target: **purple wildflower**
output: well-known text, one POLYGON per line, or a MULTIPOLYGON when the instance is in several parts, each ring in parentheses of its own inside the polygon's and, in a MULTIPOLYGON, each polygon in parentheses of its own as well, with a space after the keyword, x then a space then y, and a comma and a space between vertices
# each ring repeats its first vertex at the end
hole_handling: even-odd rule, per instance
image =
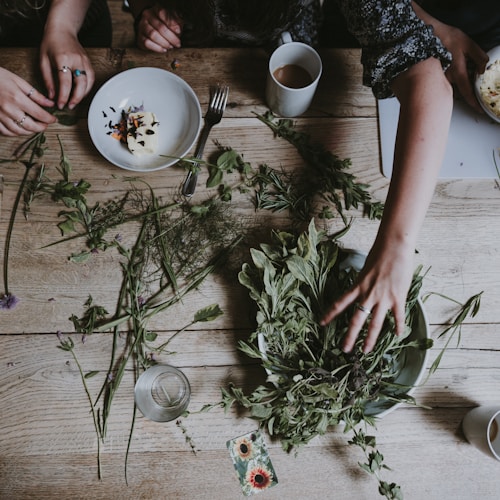
POLYGON ((85 334, 83 334, 81 338, 82 344, 85 344, 87 339, 87 335, 85 334))
POLYGON ((137 299, 139 307, 143 307, 146 301, 146 299, 141 295, 142 296, 138 296, 137 299))
POLYGON ((3 310, 8 310, 12 309, 18 304, 19 300, 15 295, 8 293, 9 294, 4 294, 0 299, 0 309, 3 310))
POLYGON ((122 235, 119 233, 115 235, 115 241, 120 242, 122 241, 122 235))
POLYGON ((60 341, 63 340, 64 336, 63 338, 63 334, 59 329, 56 333, 58 338, 60 341))

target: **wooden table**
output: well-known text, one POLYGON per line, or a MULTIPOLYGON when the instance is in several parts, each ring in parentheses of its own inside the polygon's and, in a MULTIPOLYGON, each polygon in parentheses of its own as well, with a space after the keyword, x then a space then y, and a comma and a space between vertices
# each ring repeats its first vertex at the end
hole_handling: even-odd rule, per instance
MULTIPOLYGON (((196 450, 193 454, 179 425, 152 422, 138 414, 128 462, 128 486, 124 478, 124 461, 133 408, 133 375, 125 375, 113 405, 107 436, 101 451, 103 479, 97 480, 96 436, 79 373, 71 355, 58 349, 57 331, 72 335, 71 314, 80 315, 88 295, 113 312, 121 279, 118 256, 115 251, 103 252, 81 265, 67 261, 74 243, 42 247, 60 239, 57 214, 60 208, 47 199, 35 202, 27 221, 19 210, 13 232, 9 264, 10 289, 22 300, 14 310, 0 311, 0 499, 67 498, 235 499, 243 497, 226 448, 226 440, 256 429, 256 423, 235 409, 226 414, 219 408, 182 420, 196 450)), ((459 427, 465 412, 478 405, 500 405, 500 351, 498 312, 500 308, 500 193, 495 180, 447 180, 439 183, 419 240, 416 262, 429 269, 423 289, 462 301, 484 290, 480 314, 464 322, 460 346, 453 341, 436 373, 415 394, 418 402, 433 409, 403 407, 381 419, 374 434, 391 470, 384 473, 384 479, 400 484, 407 499, 443 499, 498 498, 500 487, 499 463, 468 445, 459 427)), ((265 112, 263 92, 267 55, 262 49, 181 50, 163 57, 135 50, 88 50, 96 70, 96 89, 111 76, 132 66, 153 66, 169 69, 174 56, 180 64, 176 73, 192 87, 205 111, 211 83, 226 82, 232 91, 223 121, 213 130, 211 138, 244 154, 245 159, 255 166, 263 163, 292 170, 302 165, 292 146, 276 138, 253 114, 265 112)), ((152 325, 163 340, 188 323, 197 309, 217 302, 225 314, 213 322, 198 324, 177 336, 170 347, 174 354, 160 358, 184 370, 192 385, 191 411, 219 400, 221 386, 262 375, 262 369, 237 351, 237 343, 251 332, 250 305, 246 292, 236 281, 213 276, 168 314, 156 318, 152 325)), ((304 130, 341 157, 352 158, 352 173, 369 185, 373 197, 383 202, 389 181, 380 174, 376 103, 369 89, 362 87, 358 50, 323 50, 325 70, 313 105, 307 115, 296 120, 298 130, 304 130)), ((279 444, 266 440, 280 485, 265 492, 266 498, 359 499, 377 498, 376 481, 357 466, 362 453, 347 444, 348 436, 333 430, 300 450, 297 456, 283 452, 279 444)), ((54 176, 59 159, 57 136, 61 136, 76 179, 84 178, 92 184, 88 202, 104 202, 124 192, 123 171, 104 160, 92 145, 87 130, 88 100, 78 108, 78 122, 73 126, 53 125, 47 132, 46 166, 54 176)), ((83 371, 106 371, 111 347, 111 333, 90 335, 83 346, 78 335, 72 334, 83 371)), ((13 203, 24 169, 18 162, 0 165, 3 181, 0 226, 2 260, 6 233, 13 203)), ((434 342, 429 363, 436 357, 445 343, 437 337, 456 310, 451 302, 433 296, 425 305, 434 342)), ((4 48, 0 55, 0 64, 31 81, 36 81, 35 51, 4 48)), ((379 225, 353 212, 353 226, 344 239, 345 244, 367 252, 379 225)), ((162 194, 178 187, 185 174, 177 167, 143 175, 162 194)), ((233 201, 234 208, 256 225, 285 226, 285 215, 256 216, 251 202, 244 197, 233 201)), ((9 157, 21 140, 17 138, 1 138, 0 157, 9 157)), ((99 388, 99 375, 87 380, 91 392, 99 388)), ((208 141, 206 158, 216 150, 214 142, 208 141)), ((201 199, 205 193, 203 178, 196 195, 201 199)), ((333 220, 331 230, 341 223, 333 220)))

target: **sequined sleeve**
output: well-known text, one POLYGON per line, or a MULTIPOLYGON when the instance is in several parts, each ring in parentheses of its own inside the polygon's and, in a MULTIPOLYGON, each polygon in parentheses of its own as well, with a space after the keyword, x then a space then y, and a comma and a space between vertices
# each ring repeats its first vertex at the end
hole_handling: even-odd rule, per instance
POLYGON ((392 95, 391 82, 398 75, 417 63, 432 57, 438 58, 441 62, 444 71, 451 62, 451 55, 434 34, 432 27, 425 25, 414 12, 410 0, 397 1, 393 0, 336 0, 346 20, 350 31, 358 40, 362 48, 363 83, 371 88, 376 98, 384 98, 392 95))

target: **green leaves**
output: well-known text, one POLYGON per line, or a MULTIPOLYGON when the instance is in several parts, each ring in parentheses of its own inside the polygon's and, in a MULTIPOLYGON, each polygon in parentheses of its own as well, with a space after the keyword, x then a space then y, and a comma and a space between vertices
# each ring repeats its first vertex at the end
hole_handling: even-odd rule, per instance
MULTIPOLYGON (((256 116, 272 130, 276 136, 280 137, 293 144, 307 164, 308 172, 301 180, 299 191, 288 197, 290 206, 301 206, 300 210, 296 210, 295 214, 307 214, 308 219, 314 215, 310 211, 310 201, 305 201, 306 197, 311 201, 313 196, 319 196, 330 205, 334 207, 343 220, 348 221, 343 211, 362 206, 365 214, 371 218, 381 219, 383 211, 383 204, 373 200, 367 189, 368 185, 358 182, 353 174, 346 172, 351 164, 349 159, 341 159, 331 152, 325 149, 323 145, 313 142, 308 134, 295 130, 293 121, 289 119, 275 119, 271 112, 256 116)), ((276 202, 282 202, 286 194, 290 195, 290 191, 283 190, 283 182, 269 179, 266 184, 273 184, 275 188, 276 202)), ((332 211, 324 207, 321 212, 322 217, 331 217, 332 211)), ((269 204, 267 192, 263 198, 266 204, 269 204)))
POLYGON ((233 149, 226 150, 218 157, 215 165, 211 164, 208 166, 209 170, 209 177, 207 181, 207 187, 215 187, 222 183, 224 175, 236 171, 243 173, 249 172, 251 168, 249 164, 243 160, 242 156, 233 149))
MULTIPOLYGON (((372 401, 410 401, 405 394, 405 388, 393 383, 400 367, 398 360, 407 347, 418 348, 418 343, 395 337, 393 323, 389 315, 373 353, 364 354, 362 348, 364 330, 353 352, 346 355, 341 348, 351 315, 349 311, 325 327, 320 326, 318 321, 325 307, 348 288, 356 277, 356 271, 344 269, 341 264, 346 255, 335 238, 317 230, 312 220, 307 231, 297 235, 280 231, 272 232, 272 242, 251 250, 252 263, 245 263, 239 274, 239 282, 247 288, 257 307, 257 329, 247 342, 240 342, 240 350, 251 357, 259 359, 268 373, 267 383, 247 394, 233 386, 223 393, 226 406, 236 402, 249 410, 251 415, 274 436, 280 439, 283 448, 288 451, 307 442, 343 421, 349 430, 361 423, 373 424, 373 419, 365 414, 365 406, 372 401), (258 336, 265 348, 262 352, 255 343, 258 336)), ((385 467, 382 455, 374 449, 376 438, 356 432, 352 441, 366 451, 367 461, 360 466, 366 471, 376 475, 385 467)), ((412 319, 421 284, 420 275, 416 272, 408 299, 407 312, 408 322, 412 319)), ((399 487, 379 481, 380 490, 396 495, 399 487)))
POLYGON ((219 316, 223 315, 223 311, 220 308, 218 304, 213 304, 197 311, 194 316, 194 322, 204 322, 213 321, 219 316))

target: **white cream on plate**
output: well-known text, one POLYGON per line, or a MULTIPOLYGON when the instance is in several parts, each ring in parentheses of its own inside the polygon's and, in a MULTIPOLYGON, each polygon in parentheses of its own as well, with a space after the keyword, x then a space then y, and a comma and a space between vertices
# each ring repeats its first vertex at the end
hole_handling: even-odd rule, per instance
POLYGON ((157 133, 159 122, 157 121, 154 113, 145 111, 134 112, 129 113, 127 119, 127 145, 132 154, 139 156, 152 154, 156 152, 158 145, 157 133))

